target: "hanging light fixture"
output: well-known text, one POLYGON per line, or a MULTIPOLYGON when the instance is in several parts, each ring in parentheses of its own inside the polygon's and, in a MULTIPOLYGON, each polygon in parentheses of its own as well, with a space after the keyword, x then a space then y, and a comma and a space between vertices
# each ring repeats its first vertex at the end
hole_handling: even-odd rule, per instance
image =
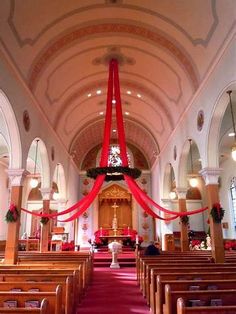
POLYGON ((169 198, 172 200, 176 199, 176 193, 173 189, 173 180, 174 182, 173 169, 171 163, 169 164, 170 166, 170 170, 171 186, 171 190, 169 194, 169 198))
POLYGON ((59 164, 57 164, 56 178, 57 190, 55 190, 53 194, 53 198, 54 200, 58 200, 60 196, 58 188, 59 182, 59 164))
POLYGON ((231 148, 231 155, 233 160, 236 161, 236 130, 234 116, 232 102, 231 96, 232 92, 231 90, 226 92, 228 93, 229 96, 229 99, 231 115, 233 128, 234 136, 234 143, 232 147, 231 148))
POLYGON ((38 183, 38 178, 36 176, 36 167, 37 163, 38 147, 39 139, 37 139, 36 142, 35 160, 34 161, 34 171, 33 176, 30 181, 30 184, 31 188, 35 188, 37 187, 39 182, 38 183))
POLYGON ((195 187, 197 187, 198 183, 197 177, 193 175, 193 163, 192 148, 192 139, 189 139, 190 147, 190 155, 191 171, 191 176, 189 180, 189 182, 190 186, 194 188, 195 187))

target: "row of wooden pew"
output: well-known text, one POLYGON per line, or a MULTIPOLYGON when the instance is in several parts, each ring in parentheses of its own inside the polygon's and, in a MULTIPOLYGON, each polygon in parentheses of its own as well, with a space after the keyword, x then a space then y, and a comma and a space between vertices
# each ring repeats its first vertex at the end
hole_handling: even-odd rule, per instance
POLYGON ((93 268, 93 255, 89 252, 48 252, 44 253, 32 252, 21 252, 18 259, 19 261, 17 265, 0 264, 0 313, 32 313, 55 314, 72 314, 76 312, 76 309, 82 298, 91 279, 93 268), (17 308, 3 308, 7 301, 17 301, 17 308), (39 308, 25 308, 25 303, 30 301, 39 304, 39 308))
POLYGON ((226 262, 221 264, 213 263, 211 256, 209 251, 193 251, 189 252, 163 252, 158 256, 146 256, 138 255, 136 264, 137 266, 137 279, 141 290, 153 314, 173 314, 196 313, 200 314, 211 313, 236 313, 236 253, 226 253, 226 262))

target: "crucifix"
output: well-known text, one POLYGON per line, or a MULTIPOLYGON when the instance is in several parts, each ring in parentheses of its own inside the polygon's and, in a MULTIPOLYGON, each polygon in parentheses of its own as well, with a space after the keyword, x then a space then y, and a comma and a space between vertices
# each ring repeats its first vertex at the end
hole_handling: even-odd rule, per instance
POLYGON ((112 222, 112 227, 114 231, 114 235, 116 235, 117 229, 117 222, 116 209, 120 206, 116 205, 116 202, 113 203, 115 204, 111 206, 114 210, 114 214, 112 222))

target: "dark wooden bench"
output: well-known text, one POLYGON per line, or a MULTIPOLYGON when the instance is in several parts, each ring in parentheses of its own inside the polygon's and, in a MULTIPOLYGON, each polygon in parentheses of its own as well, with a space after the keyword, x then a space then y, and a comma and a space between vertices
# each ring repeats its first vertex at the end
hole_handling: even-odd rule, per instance
POLYGON ((216 279, 194 280, 173 280, 161 279, 161 276, 157 276, 157 286, 154 296, 152 291, 151 303, 151 307, 152 313, 159 314, 161 314, 163 305, 165 302, 165 285, 169 284, 171 288, 172 291, 176 291, 190 290, 191 285, 192 286, 198 286, 200 291, 201 290, 207 290, 210 286, 212 290, 215 287, 219 290, 236 289, 236 278, 234 279, 216 279))
POLYGON ((59 284, 54 292, 18 292, 0 291, 0 307, 3 307, 3 303, 4 301, 15 300, 17 301, 17 307, 21 308, 25 308, 25 302, 28 301, 36 300, 41 302, 46 298, 48 302, 48 313, 46 314, 63 314, 62 309, 62 292, 61 287, 59 284))
POLYGON ((183 299, 181 298, 180 297, 177 301, 177 314, 235 314, 236 312, 236 305, 214 306, 203 306, 189 307, 185 306, 185 303, 183 299))
POLYGON ((13 289, 19 289, 22 291, 27 292, 31 289, 38 289, 40 293, 41 292, 48 292, 55 291, 59 283, 62 289, 62 305, 63 313, 68 314, 73 314, 74 309, 73 308, 74 296, 73 292, 72 279, 73 278, 68 276, 65 282, 61 281, 62 282, 31 282, 25 281, 19 282, 21 281, 9 282, 0 282, 0 291, 10 291, 13 289))
POLYGON ((8 308, 0 307, 0 313, 5 314, 9 313, 14 314, 22 313, 35 314, 48 314, 49 310, 48 307, 48 303, 47 299, 44 298, 41 302, 40 307, 38 308, 8 308))
POLYGON ((178 298, 182 298, 183 299, 185 303, 190 302, 190 300, 200 300, 205 303, 204 306, 209 306, 211 302, 212 299, 221 299, 224 306, 225 305, 236 305, 236 291, 235 289, 225 290, 219 290, 187 291, 172 291, 170 286, 168 284, 166 285, 165 286, 165 303, 163 306, 163 313, 166 314, 177 314, 177 302, 178 298))

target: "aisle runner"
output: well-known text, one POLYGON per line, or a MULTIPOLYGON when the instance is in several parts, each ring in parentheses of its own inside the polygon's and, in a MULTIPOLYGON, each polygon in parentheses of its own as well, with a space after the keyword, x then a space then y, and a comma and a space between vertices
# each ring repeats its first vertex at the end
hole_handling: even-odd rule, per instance
POLYGON ((118 269, 102 268, 95 268, 92 282, 81 305, 79 306, 77 314, 130 314, 128 313, 137 314, 151 314, 137 285, 136 276, 136 268, 122 268, 118 269))

